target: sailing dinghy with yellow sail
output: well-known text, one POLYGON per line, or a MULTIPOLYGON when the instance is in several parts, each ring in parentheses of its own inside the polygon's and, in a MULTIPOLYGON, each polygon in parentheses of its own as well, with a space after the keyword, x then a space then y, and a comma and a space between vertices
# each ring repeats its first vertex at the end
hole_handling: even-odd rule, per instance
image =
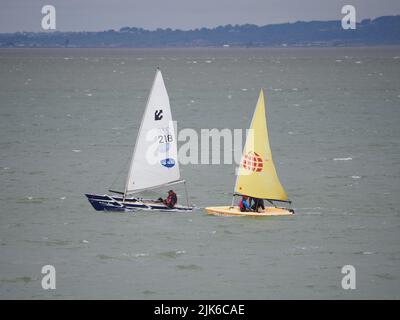
POLYGON ((261 90, 257 104, 246 140, 238 173, 234 190, 234 196, 246 196, 266 200, 273 205, 257 212, 250 211, 248 212, 242 212, 238 206, 234 206, 234 197, 231 206, 206 207, 207 214, 237 216, 276 216, 291 215, 295 212, 291 209, 279 207, 273 202, 282 202, 291 203, 278 177, 272 157, 268 136, 264 98, 263 90, 261 90))

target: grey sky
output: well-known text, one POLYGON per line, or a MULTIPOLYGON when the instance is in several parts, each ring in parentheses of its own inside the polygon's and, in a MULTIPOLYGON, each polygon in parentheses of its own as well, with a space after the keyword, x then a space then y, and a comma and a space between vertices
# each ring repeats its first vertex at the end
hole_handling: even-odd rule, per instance
POLYGON ((214 27, 219 25, 253 23, 251 24, 263 25, 275 23, 316 20, 337 20, 341 18, 340 8, 346 4, 353 4, 356 8, 358 21, 379 16, 400 14, 400 0, 394 0, 234 0, 103 0, 0 0, 0 32, 31 31, 41 31, 41 9, 43 5, 50 4, 55 5, 57 17, 57 31, 93 31, 115 29, 125 26, 134 26, 148 29, 167 28, 190 29, 200 27, 214 27))

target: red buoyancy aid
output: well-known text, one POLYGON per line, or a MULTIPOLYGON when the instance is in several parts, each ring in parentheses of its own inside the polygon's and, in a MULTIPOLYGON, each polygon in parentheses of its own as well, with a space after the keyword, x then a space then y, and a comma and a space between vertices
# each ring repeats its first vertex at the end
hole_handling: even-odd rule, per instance
POLYGON ((167 202, 166 200, 168 206, 171 207, 175 206, 175 205, 177 201, 177 197, 175 193, 172 193, 168 195, 167 200, 167 202))

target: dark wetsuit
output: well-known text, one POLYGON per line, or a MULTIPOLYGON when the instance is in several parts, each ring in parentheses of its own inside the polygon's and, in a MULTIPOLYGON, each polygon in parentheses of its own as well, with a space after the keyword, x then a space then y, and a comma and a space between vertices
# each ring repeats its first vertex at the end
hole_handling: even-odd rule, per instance
POLYGON ((254 211, 258 211, 259 208, 262 208, 264 210, 265 208, 263 199, 255 198, 251 198, 251 202, 253 202, 253 205, 252 203, 251 207, 254 211))

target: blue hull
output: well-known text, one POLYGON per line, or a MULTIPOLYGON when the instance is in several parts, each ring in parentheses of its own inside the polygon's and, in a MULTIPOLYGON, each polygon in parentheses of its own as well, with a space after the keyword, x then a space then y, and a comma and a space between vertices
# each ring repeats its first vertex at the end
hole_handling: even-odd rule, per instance
POLYGON ((85 194, 88 200, 96 211, 115 211, 119 212, 124 211, 135 211, 139 210, 160 211, 166 211, 183 212, 192 211, 194 207, 177 206, 170 208, 161 203, 145 202, 140 201, 133 198, 128 198, 123 201, 122 197, 117 197, 106 195, 85 194))

